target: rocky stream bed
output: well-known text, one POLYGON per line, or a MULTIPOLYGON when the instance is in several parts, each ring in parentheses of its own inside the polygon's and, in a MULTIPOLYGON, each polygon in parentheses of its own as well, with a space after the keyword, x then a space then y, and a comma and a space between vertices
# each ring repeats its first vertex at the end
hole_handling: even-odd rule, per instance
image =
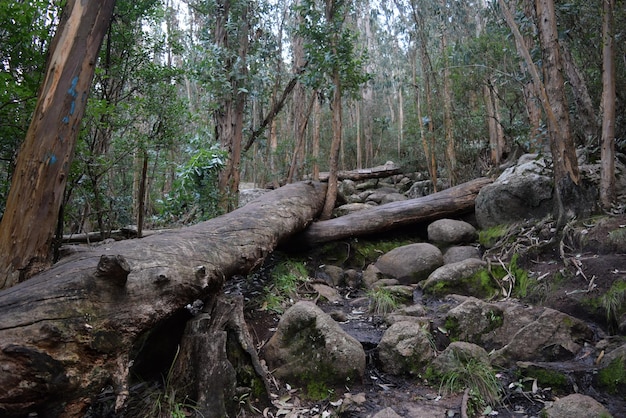
MULTIPOLYGON (((572 226, 568 239, 560 245, 537 246, 537 250, 529 251, 529 242, 540 242, 541 237, 529 237, 542 230, 533 226, 520 226, 517 239, 486 254, 495 260, 509 250, 526 254, 519 267, 528 271, 534 287, 522 298, 500 294, 479 302, 525 310, 550 308, 579 320, 591 331, 573 356, 556 341, 553 346, 541 348, 552 353, 539 358, 494 365, 494 372, 501 389, 499 402, 480 406, 481 410, 467 413, 468 392, 463 390, 450 391, 439 381, 431 380, 423 373, 387 373, 380 363, 378 345, 386 330, 403 315, 424 323, 431 334, 436 353, 441 353, 453 341, 468 335, 458 330, 451 336, 449 312, 470 298, 462 295, 426 296, 419 286, 412 286, 412 297, 395 313, 383 314, 372 311, 371 293, 362 284, 363 270, 350 264, 356 260, 347 250, 358 248, 358 242, 345 242, 303 255, 278 253, 256 274, 233 281, 225 292, 243 294, 246 300, 246 318, 259 349, 266 343, 277 329, 280 313, 268 308, 266 299, 272 267, 288 256, 303 261, 309 269, 309 278, 299 285, 297 293, 290 295, 289 305, 299 299, 312 300, 347 332, 361 343, 366 353, 367 363, 363 380, 330 390, 324 399, 311 399, 303 389, 274 379, 272 406, 261 409, 242 408, 239 416, 338 417, 460 417, 467 416, 540 417, 543 409, 572 394, 583 394, 598 401, 615 417, 626 416, 626 398, 624 390, 624 369, 615 371, 614 382, 607 382, 601 367, 603 357, 624 343, 624 324, 619 325, 619 318, 609 318, 598 300, 626 280, 626 258, 623 254, 624 243, 609 235, 626 226, 626 217, 618 216, 572 226), (340 285, 333 285, 333 274, 341 275, 340 285)), ((532 345, 533 334, 515 340, 514 345, 532 345)), ((417 228, 407 235, 418 241, 426 234, 417 228)), ((569 410, 549 416, 576 416, 574 411, 569 410)), ((503 331, 512 335, 519 330, 511 328, 503 331)), ((623 313, 624 299, 617 310, 623 313)), ((494 341, 486 347, 496 349, 494 341)))

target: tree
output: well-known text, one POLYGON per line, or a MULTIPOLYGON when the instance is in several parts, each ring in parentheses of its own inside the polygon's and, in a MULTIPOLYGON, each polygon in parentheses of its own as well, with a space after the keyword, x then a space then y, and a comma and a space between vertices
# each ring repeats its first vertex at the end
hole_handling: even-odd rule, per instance
POLYGON ((5 211, 0 226, 0 288, 6 288, 24 280, 49 265, 51 258, 51 245, 78 133, 94 71, 99 50, 112 17, 115 0, 105 0, 85 3, 75 0, 67 1, 54 38, 50 46, 45 78, 42 85, 32 121, 18 156, 5 211))
POLYGON ((603 66, 602 79, 603 83, 602 98, 602 127, 601 150, 601 169, 600 200, 601 204, 605 210, 610 209, 612 203, 615 197, 615 132, 616 96, 614 30, 613 12, 615 5, 615 0, 602 0, 603 8, 603 24, 602 28, 603 50, 603 66))
POLYGON ((585 204, 585 202, 577 202, 580 192, 580 177, 573 139, 571 135, 569 120, 569 111, 564 90, 564 84, 558 39, 556 18, 553 0, 537 0, 536 7, 539 35, 541 41, 543 68, 543 82, 526 46, 516 23, 504 0, 499 0, 500 6, 515 37, 518 50, 523 57, 536 85, 540 91, 541 104, 547 117, 548 132, 553 165, 555 208, 555 217, 559 228, 564 227, 566 221, 578 212, 575 208, 575 204, 585 204))
POLYGON ((352 9, 352 0, 325 0, 323 8, 318 7, 315 0, 303 0, 298 10, 301 15, 301 23, 298 30, 305 41, 304 47, 308 58, 308 70, 303 80, 311 89, 323 91, 331 96, 330 107, 332 111, 332 138, 329 154, 329 175, 326 201, 321 217, 325 219, 329 218, 336 202, 337 186, 337 174, 339 167, 339 156, 342 140, 342 98, 344 93, 356 91, 367 78, 363 73, 361 56, 355 49, 354 36, 345 21, 352 9))

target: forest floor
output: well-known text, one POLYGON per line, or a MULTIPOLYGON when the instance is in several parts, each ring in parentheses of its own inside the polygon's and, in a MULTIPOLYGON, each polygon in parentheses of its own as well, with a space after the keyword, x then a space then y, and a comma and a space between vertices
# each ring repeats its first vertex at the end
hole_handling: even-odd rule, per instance
MULTIPOLYGON (((559 245, 539 246, 526 253, 533 255, 524 257, 519 266, 528 270, 541 286, 536 286, 523 303, 550 307, 584 320, 596 331, 598 339, 624 337, 610 336, 616 332, 607 322, 606 310, 591 307, 585 301, 603 294, 618 280, 626 282, 626 215, 605 217, 600 221, 581 223, 567 231, 567 239, 559 245)), ((321 308, 328 312, 342 308, 351 319, 344 326, 350 332, 371 333, 372 346, 365 346, 368 364, 364 380, 342 390, 331 393, 324 401, 310 401, 299 391, 277 382, 274 404, 262 414, 242 409, 240 416, 293 417, 367 417, 389 406, 399 415, 405 417, 460 417, 464 392, 446 393, 436 384, 431 384, 423 379, 409 376, 404 377, 387 375, 377 368, 375 343, 383 333, 383 319, 374 315, 355 316, 350 313, 367 311, 367 303, 364 290, 360 293, 352 291, 343 305, 318 302, 321 308)), ((547 388, 523 386, 513 370, 501 370, 498 374, 503 390, 502 403, 482 411, 486 415, 502 417, 537 417, 546 403, 568 394, 547 388)), ((279 314, 265 310, 253 309, 246 319, 259 346, 269 339, 279 320, 279 314)), ((602 403, 617 417, 626 415, 626 399, 599 392, 590 381, 589 386, 575 388, 584 393, 591 394, 602 403)), ((531 234, 541 234, 540 228, 528 227, 517 242, 528 251, 528 242, 539 242, 531 234)), ((442 302, 421 300, 425 305, 442 302)), ((367 335, 360 335, 361 342, 368 339, 367 335)), ((257 302, 250 305, 258 308, 257 302)))

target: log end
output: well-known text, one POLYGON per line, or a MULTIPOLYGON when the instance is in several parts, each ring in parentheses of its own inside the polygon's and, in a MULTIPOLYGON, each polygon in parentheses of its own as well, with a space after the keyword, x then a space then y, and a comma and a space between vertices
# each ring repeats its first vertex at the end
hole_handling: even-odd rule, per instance
POLYGON ((129 264, 122 255, 102 255, 98 264, 96 271, 96 275, 97 277, 109 280, 116 284, 117 286, 124 287, 127 281, 128 276, 131 270, 129 264))

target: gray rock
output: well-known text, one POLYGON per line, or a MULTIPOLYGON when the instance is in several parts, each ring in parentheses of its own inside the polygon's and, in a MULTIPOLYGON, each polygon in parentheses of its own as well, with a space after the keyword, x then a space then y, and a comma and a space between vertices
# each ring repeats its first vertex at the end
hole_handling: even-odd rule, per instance
POLYGON ((486 229, 493 226, 529 219, 540 219, 551 213, 553 208, 553 177, 551 171, 547 169, 545 160, 541 159, 526 161, 523 156, 519 159, 522 163, 505 170, 495 182, 482 188, 475 201, 475 212, 478 225, 480 229, 486 229))
POLYGON ((380 280, 384 279, 383 273, 377 268, 375 264, 369 264, 363 272, 363 282, 367 288, 372 288, 373 285, 380 280))
POLYGON ((375 266, 386 276, 397 279, 401 284, 412 284, 417 283, 424 279, 437 268, 443 265, 443 257, 441 251, 434 245, 427 243, 417 243, 396 248, 383 255, 376 261, 375 266))
POLYGON ((402 416, 397 414, 391 407, 387 407, 371 416, 371 418, 402 418, 402 416))
POLYGON ((462 261, 445 265, 440 267, 430 274, 428 278, 421 286, 425 293, 432 294, 436 296, 443 296, 447 294, 455 294, 479 297, 479 298, 492 296, 498 290, 493 288, 491 282, 485 282, 477 273, 485 269, 487 264, 484 261, 476 259, 467 259, 462 261))
POLYGON ((537 319, 517 331, 512 337, 508 344, 492 353, 492 361, 499 365, 505 365, 520 361, 563 361, 573 359, 582 348, 586 341, 592 341, 594 334, 591 328, 582 321, 569 315, 546 307, 537 319))
POLYGON ((502 326, 504 314, 502 309, 494 304, 488 303, 476 298, 471 297, 449 311, 446 317, 446 325, 452 339, 481 344, 488 338, 488 334, 494 332, 494 330, 502 326))
POLYGON ((480 251, 477 247, 471 246, 453 246, 444 251, 443 256, 444 264, 449 264, 465 260, 470 258, 481 259, 480 251))
POLYGON ((342 285, 344 281, 344 271, 341 267, 328 264, 321 266, 318 272, 316 272, 316 278, 326 281, 329 285, 338 286, 342 285))
POLYGON ((306 388, 310 384, 342 385, 361 380, 365 370, 366 358, 362 345, 354 338, 346 333, 331 317, 311 302, 301 300, 285 312, 281 318, 275 333, 263 348, 261 354, 276 377, 292 384, 299 384, 306 388))
POLYGON ((463 221, 448 219, 439 219, 429 224, 427 229, 429 241, 439 244, 450 245, 454 245, 464 243, 470 243, 475 241, 478 237, 476 229, 470 224, 463 221))
POLYGON ((347 215, 351 213, 358 212, 364 210, 370 209, 373 207, 371 204, 361 203, 348 203, 340 206, 334 209, 333 215, 337 217, 339 216, 343 216, 347 215))
POLYGON ((382 370, 393 375, 401 375, 405 374, 418 375, 435 355, 430 341, 429 334, 417 321, 401 321, 393 324, 385 331, 378 345, 378 353, 382 370))
POLYGON ((541 411, 541 416, 547 418, 571 418, 575 417, 596 418, 611 418, 612 416, 608 410, 600 403, 591 397, 586 395, 578 394, 571 394, 555 401, 552 405, 545 408, 541 411))
POLYGON ((389 187, 384 187, 375 190, 367 197, 366 201, 372 201, 378 204, 389 203, 387 202, 398 200, 406 200, 406 197, 400 194, 395 188, 389 187), (391 195, 398 195, 395 197, 388 197, 391 195))

